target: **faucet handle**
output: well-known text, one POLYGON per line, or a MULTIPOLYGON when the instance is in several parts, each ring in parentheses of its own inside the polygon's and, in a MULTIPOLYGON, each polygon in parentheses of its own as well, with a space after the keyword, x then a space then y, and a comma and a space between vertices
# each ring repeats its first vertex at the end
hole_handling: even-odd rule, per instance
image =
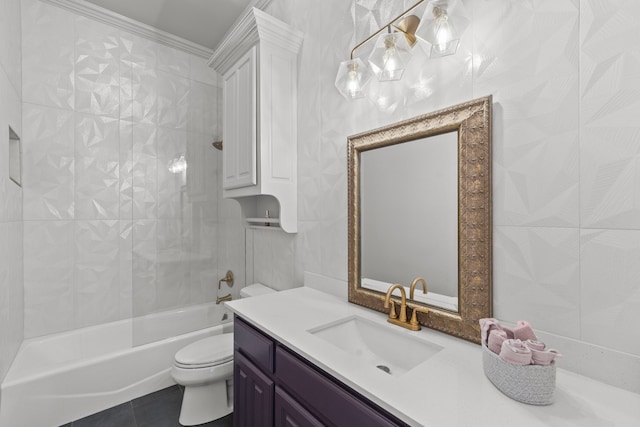
POLYGON ((420 312, 425 314, 429 313, 429 310, 425 308, 420 308, 416 307, 412 309, 412 313, 410 321, 410 325, 417 328, 418 331, 421 328, 419 323, 417 320, 417 313, 420 312))
POLYGON ((389 318, 394 319, 395 319, 398 317, 396 313, 395 305, 395 301, 391 300, 391 305, 389 313, 389 318))

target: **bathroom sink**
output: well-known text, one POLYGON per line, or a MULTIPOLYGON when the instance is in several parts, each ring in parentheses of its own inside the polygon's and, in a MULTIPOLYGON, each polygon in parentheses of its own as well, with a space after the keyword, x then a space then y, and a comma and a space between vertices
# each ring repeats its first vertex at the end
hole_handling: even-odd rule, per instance
POLYGON ((411 335, 415 333, 394 326, 379 323, 357 316, 351 316, 335 322, 308 330, 308 332, 326 341, 347 353, 394 376, 400 376, 407 372, 439 352, 443 347, 411 335))

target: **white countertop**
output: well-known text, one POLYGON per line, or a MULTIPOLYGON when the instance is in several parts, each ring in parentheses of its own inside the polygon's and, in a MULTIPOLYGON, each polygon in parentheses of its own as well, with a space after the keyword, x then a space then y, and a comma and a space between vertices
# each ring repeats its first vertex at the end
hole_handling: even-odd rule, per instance
MULTIPOLYGON (((286 291, 224 303, 234 312, 363 395, 411 425, 438 426, 594 426, 640 426, 640 394, 632 393, 562 369, 557 369, 555 402, 548 406, 535 406, 517 402, 504 395, 485 377, 482 366, 482 350, 480 346, 426 328, 416 333, 387 323, 385 314, 363 308, 328 294, 306 287, 286 291), (445 347, 435 355, 400 377, 391 376, 372 366, 364 365, 349 354, 306 331, 354 315, 379 322, 380 326, 393 328, 402 334, 410 334, 445 347)), ((561 360, 559 364, 570 363, 570 360, 561 360)))

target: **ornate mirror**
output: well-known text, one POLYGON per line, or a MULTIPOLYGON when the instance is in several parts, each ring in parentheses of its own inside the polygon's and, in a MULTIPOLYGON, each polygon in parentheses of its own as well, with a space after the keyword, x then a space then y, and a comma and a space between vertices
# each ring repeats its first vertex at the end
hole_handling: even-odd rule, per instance
MULTIPOLYGON (((352 136, 348 138, 349 208, 349 301, 379 311, 390 312, 384 305, 385 294, 392 284, 401 283, 406 289, 408 314, 417 309, 419 324, 474 342, 481 342, 478 319, 492 315, 492 283, 491 116, 492 98, 489 96, 352 136), (419 285, 410 299, 410 283, 420 276, 427 284, 427 293, 419 285)), ((395 292, 391 298, 399 308, 401 300, 395 292)))

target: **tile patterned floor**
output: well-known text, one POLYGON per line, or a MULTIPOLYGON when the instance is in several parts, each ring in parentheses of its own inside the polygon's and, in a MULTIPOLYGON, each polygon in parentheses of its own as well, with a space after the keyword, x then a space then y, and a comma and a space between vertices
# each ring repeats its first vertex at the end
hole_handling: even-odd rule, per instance
MULTIPOLYGON (((150 394, 70 423, 60 427, 180 427, 178 420, 182 399, 183 389, 176 385, 150 394)), ((199 427, 232 427, 233 421, 233 413, 223 418, 212 422, 200 425, 199 427)))

